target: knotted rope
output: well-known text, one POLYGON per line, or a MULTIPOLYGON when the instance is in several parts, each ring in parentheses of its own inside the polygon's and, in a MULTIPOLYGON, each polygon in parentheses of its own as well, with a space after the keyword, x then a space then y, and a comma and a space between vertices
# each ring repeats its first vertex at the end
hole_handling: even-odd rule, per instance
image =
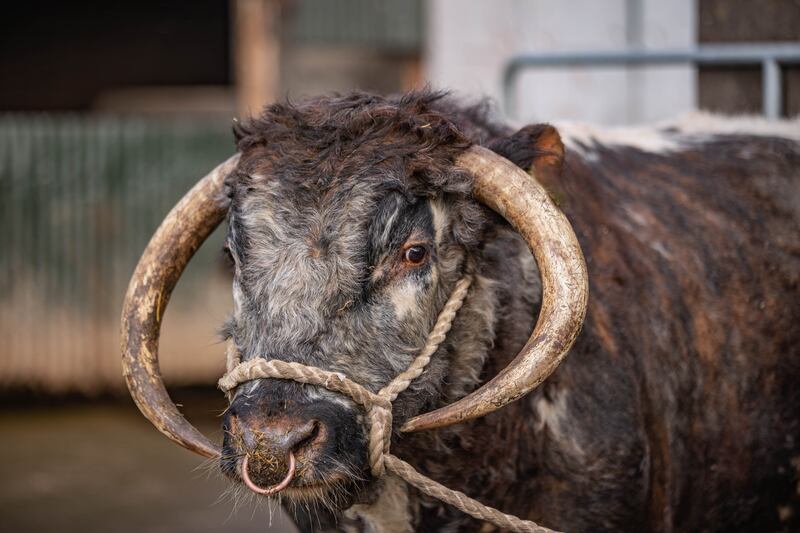
POLYGON ((369 460, 373 477, 382 477, 388 470, 429 496, 449 504, 478 519, 490 522, 501 528, 522 533, 556 533, 549 529, 482 504, 460 492, 449 489, 416 471, 411 465, 389 453, 392 428, 392 403, 402 391, 408 388, 413 380, 420 376, 450 329, 457 312, 463 304, 472 281, 471 276, 466 276, 458 281, 428 337, 425 346, 406 370, 397 376, 376 394, 340 373, 332 372, 294 362, 258 359, 241 362, 235 350, 230 349, 227 359, 228 373, 219 380, 219 387, 228 394, 241 383, 262 378, 288 379, 303 383, 321 386, 349 397, 366 411, 369 428, 369 460))

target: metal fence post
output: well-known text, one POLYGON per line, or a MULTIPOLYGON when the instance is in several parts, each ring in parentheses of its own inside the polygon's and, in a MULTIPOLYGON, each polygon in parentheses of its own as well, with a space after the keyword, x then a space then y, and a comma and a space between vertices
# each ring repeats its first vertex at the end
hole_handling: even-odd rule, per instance
POLYGON ((773 120, 781 117, 782 113, 782 97, 781 68, 778 62, 773 58, 763 60, 762 67, 762 84, 763 112, 766 117, 773 120))

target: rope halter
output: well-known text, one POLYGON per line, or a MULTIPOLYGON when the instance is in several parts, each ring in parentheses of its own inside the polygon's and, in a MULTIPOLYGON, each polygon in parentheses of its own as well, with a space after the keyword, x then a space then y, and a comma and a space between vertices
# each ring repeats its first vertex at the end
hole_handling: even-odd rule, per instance
POLYGON ((229 394, 236 387, 242 383, 261 378, 288 379, 303 383, 317 385, 347 396, 365 409, 369 426, 369 460, 373 476, 380 477, 385 473, 385 455, 389 453, 393 419, 392 412, 392 403, 402 391, 408 388, 413 380, 420 376, 450 329, 457 312, 463 304, 472 280, 471 276, 465 276, 458 281, 428 337, 424 347, 407 369, 398 375, 376 394, 341 374, 297 363, 278 360, 253 359, 245 362, 238 362, 230 356, 228 372, 219 382, 219 388, 229 394))
POLYGON ((398 375, 376 394, 340 373, 309 366, 300 363, 258 358, 242 362, 235 350, 229 351, 227 360, 228 372, 218 382, 220 388, 231 398, 232 392, 238 385, 252 380, 264 378, 287 379, 302 383, 320 386, 348 397, 366 410, 369 429, 369 459, 372 475, 377 478, 385 476, 387 469, 424 493, 452 505, 478 519, 488 521, 508 530, 527 533, 553 533, 551 530, 484 505, 459 492, 447 488, 419 473, 412 466, 389 453, 392 430, 392 403, 400 393, 408 388, 413 380, 420 376, 451 328, 457 312, 462 307, 473 278, 467 274, 459 280, 443 308, 421 351, 407 369, 398 375))

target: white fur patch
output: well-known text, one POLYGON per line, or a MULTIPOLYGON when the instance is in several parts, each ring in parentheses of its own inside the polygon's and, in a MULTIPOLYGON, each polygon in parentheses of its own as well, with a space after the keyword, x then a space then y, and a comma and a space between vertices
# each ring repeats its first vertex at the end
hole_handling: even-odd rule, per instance
POLYGON ((575 122, 556 122, 554 124, 568 149, 578 153, 591 160, 595 157, 595 145, 607 146, 624 146, 636 148, 647 152, 664 153, 675 151, 680 147, 680 143, 673 137, 654 127, 605 127, 575 122))
POLYGON ((745 134, 783 137, 800 141, 800 114, 792 119, 774 120, 769 120, 761 116, 750 116, 746 115, 734 116, 728 116, 718 115, 706 112, 693 112, 682 116, 673 122, 668 121, 658 125, 660 129, 673 128, 685 135, 745 134))
POLYGON ((357 407, 352 400, 342 394, 319 387, 308 387, 305 392, 306 394, 306 398, 310 401, 322 401, 322 400, 338 404, 339 405, 348 410, 353 410, 357 407))
POLYGON ((626 146, 653 153, 668 153, 697 142, 707 140, 716 135, 744 134, 782 137, 800 141, 800 116, 793 119, 779 120, 770 120, 756 116, 724 116, 703 112, 692 112, 675 119, 664 121, 648 126, 635 126, 605 127, 568 121, 554 123, 567 147, 591 160, 596 156, 594 146, 626 146))
POLYGON ((540 396, 535 399, 533 404, 537 417, 538 421, 536 429, 540 431, 546 430, 553 438, 561 443, 563 449, 571 453, 576 456, 583 456, 585 452, 578 440, 580 436, 573 430, 565 431, 563 427, 563 422, 569 419, 568 410, 568 391, 564 389, 556 389, 553 395, 552 401, 540 396))
POLYGON ((431 201, 430 206, 432 214, 432 218, 435 234, 435 241, 437 244, 441 242, 444 230, 447 223, 447 215, 444 206, 438 201, 431 201))
POLYGON ((393 227, 395 219, 397 216, 400 208, 396 208, 392 214, 389 217, 385 223, 384 229, 382 234, 381 239, 384 243, 388 242, 390 237, 390 231, 393 227))
POLYGON ((662 242, 658 240, 654 240, 649 243, 651 248, 655 251, 666 260, 672 260, 672 254, 667 250, 662 242))
POLYGON ((537 429, 541 430, 546 427, 555 437, 559 438, 562 434, 561 421, 567 418, 567 399, 568 393, 565 389, 560 389, 555 392, 553 402, 541 396, 535 400, 534 407, 538 417, 538 424, 537 429))
POLYGON ((234 317, 238 318, 242 316, 241 315, 245 298, 238 281, 234 279, 232 284, 233 304, 233 311, 234 317))
POLYGON ((346 516, 352 519, 361 519, 364 523, 366 531, 370 533, 409 533, 413 531, 409 506, 409 497, 406 483, 394 475, 388 474, 384 479, 384 485, 376 502, 372 504, 358 504, 353 506, 345 511, 346 516))
POLYGON ((402 283, 392 291, 390 297, 395 310, 395 314, 398 320, 402 320, 407 315, 417 307, 417 286, 409 280, 402 283))

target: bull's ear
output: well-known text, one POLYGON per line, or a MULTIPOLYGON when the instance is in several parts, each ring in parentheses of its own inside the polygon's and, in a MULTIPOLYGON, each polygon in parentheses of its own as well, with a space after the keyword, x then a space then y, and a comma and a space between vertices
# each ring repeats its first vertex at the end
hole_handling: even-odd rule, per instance
POLYGON ((536 175, 551 178, 560 176, 563 163, 564 147, 558 132, 554 127, 548 124, 533 124, 525 127, 508 137, 492 140, 487 147, 527 171, 533 169, 536 175))

